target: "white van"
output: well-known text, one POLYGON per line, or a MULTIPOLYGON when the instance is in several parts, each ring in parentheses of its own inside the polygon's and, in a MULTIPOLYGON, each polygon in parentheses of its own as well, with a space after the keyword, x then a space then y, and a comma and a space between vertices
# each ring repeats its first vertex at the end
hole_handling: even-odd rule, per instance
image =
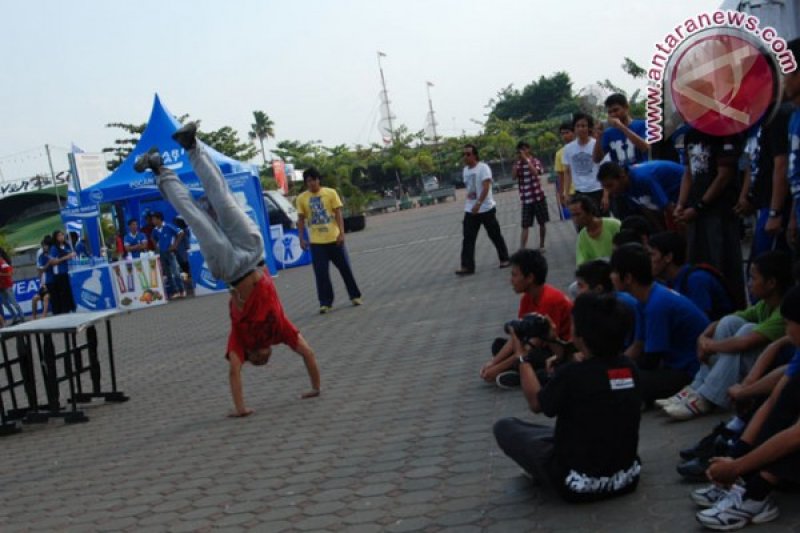
POLYGON ((281 192, 274 190, 268 190, 263 193, 265 206, 268 212, 270 225, 275 225, 280 224, 286 229, 292 229, 296 228, 298 219, 298 214, 295 207, 281 192))

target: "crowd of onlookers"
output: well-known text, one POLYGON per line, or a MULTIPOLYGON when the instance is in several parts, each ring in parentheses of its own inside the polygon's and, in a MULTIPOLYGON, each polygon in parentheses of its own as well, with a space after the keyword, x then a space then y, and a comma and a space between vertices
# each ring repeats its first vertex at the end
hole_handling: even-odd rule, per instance
MULTIPOLYGON (((710 529, 727 530, 776 519, 779 510, 770 495, 775 490, 800 483, 800 265, 796 240, 800 191, 800 72, 786 75, 785 92, 774 113, 739 136, 716 137, 684 125, 663 146, 648 147, 645 121, 631 119, 624 95, 614 94, 605 101, 608 120, 602 125, 580 112, 560 128, 565 145, 556 156, 559 204, 566 206, 577 231, 575 282, 564 292, 546 283, 548 270, 544 244, 546 218, 536 216, 544 199, 530 192, 540 190, 541 166, 526 143, 520 142, 514 172, 519 182, 522 205, 523 249, 510 256, 511 286, 521 297, 517 320, 505 324, 506 337, 494 341, 491 358, 480 369, 481 378, 504 389, 521 389, 532 411, 556 418, 555 428, 510 418, 497 421, 494 431, 499 447, 533 477, 573 501, 592 500, 635 491, 643 467, 636 452, 641 411, 653 410, 677 422, 727 410, 731 416, 681 451, 676 471, 687 479, 710 482, 690 495, 701 508, 696 519, 710 529), (540 223, 539 250, 524 248, 535 217, 540 223), (753 220, 753 236, 746 258, 741 245, 745 218, 753 220)), ((800 39, 789 44, 800 58, 800 39)))

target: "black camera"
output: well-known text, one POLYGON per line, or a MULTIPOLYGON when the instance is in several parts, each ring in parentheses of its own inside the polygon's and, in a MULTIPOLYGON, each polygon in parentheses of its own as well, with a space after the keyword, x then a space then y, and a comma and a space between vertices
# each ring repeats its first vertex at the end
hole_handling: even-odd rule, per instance
POLYGON ((514 333, 520 340, 523 344, 535 338, 544 339, 550 338, 551 334, 551 325, 549 319, 544 316, 536 314, 529 314, 518 320, 514 320, 507 322, 504 326, 504 331, 508 334, 514 333))

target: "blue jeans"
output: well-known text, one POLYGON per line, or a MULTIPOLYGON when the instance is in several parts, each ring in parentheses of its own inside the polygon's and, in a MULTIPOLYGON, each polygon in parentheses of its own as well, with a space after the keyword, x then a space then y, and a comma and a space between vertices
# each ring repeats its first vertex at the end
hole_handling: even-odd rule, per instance
POLYGON ((2 312, 2 306, 5 306, 10 312, 12 321, 24 320, 24 315, 22 310, 15 298, 13 286, 10 288, 4 289, 0 289, 0 312, 2 312))
POLYGON ((334 243, 316 244, 311 243, 311 254, 317 289, 318 299, 321 306, 332 306, 334 299, 334 293, 329 274, 329 263, 333 263, 340 273, 347 289, 350 299, 359 298, 361 294, 353 275, 345 246, 334 243))
POLYGON ((174 253, 168 251, 166 252, 160 252, 160 257, 163 274, 165 278, 165 290, 168 296, 172 296, 178 293, 184 292, 184 287, 181 276, 181 273, 174 253))
MULTIPOLYGON (((725 408, 729 406, 728 388, 742 380, 753 366, 763 348, 762 346, 746 352, 736 353, 718 353, 713 355, 710 360, 710 364, 703 364, 695 375, 691 388, 713 404, 725 408)), ((717 325, 714 335, 714 340, 723 340, 732 337, 748 335, 757 325, 734 315, 727 315, 721 319, 717 325)))

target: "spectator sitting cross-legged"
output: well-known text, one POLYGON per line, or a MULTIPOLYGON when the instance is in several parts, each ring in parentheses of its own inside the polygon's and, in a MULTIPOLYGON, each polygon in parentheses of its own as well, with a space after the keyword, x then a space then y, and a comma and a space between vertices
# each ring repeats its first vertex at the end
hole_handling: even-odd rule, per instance
MULTIPOLYGON (((555 334, 560 340, 569 340, 571 335, 571 315, 572 303, 562 292, 546 283, 548 268, 546 259, 538 250, 522 249, 511 255, 511 284, 515 293, 522 294, 518 314, 519 319, 530 313, 537 313, 548 317, 552 323, 555 334)), ((515 361, 511 339, 497 338, 494 342, 492 348, 493 357, 483 365, 480 371, 481 378, 490 383, 495 382, 500 383, 500 374, 509 373, 501 380, 506 387, 519 383, 518 373, 513 368, 515 361)))
MULTIPOLYGON (((528 356, 518 358, 523 392, 531 411, 556 418, 555 428, 531 423, 515 418, 504 418, 494 424, 494 434, 499 447, 529 475, 548 488, 552 488, 566 500, 576 502, 598 500, 632 492, 637 487, 641 466, 637 453, 641 402, 638 373, 634 364, 622 354, 622 347, 631 323, 631 316, 614 296, 586 293, 577 298, 572 312, 574 321, 574 342, 583 355, 583 360, 567 363, 560 367, 547 384, 542 387, 528 356)), ((520 343, 512 331, 512 340, 516 346, 520 343)))
POLYGON ((656 399, 674 394, 690 382, 698 367, 696 340, 708 324, 708 319, 702 311, 685 297, 655 282, 652 275, 649 252, 639 244, 628 244, 616 249, 611 258, 612 280, 618 291, 628 291, 638 302, 637 327, 633 344, 626 350, 626 354, 635 360, 640 370, 642 395, 645 406, 650 406, 656 399))
POLYGON ((762 349, 785 334, 785 325, 780 313, 780 306, 784 293, 792 286, 791 263, 787 253, 776 251, 760 255, 751 265, 751 293, 761 301, 744 310, 725 316, 721 320, 709 324, 697 339, 697 355, 702 364, 691 385, 678 393, 662 407, 665 413, 675 420, 686 420, 709 412, 716 406, 725 408, 729 406, 728 389, 742 379, 755 362, 762 349))

